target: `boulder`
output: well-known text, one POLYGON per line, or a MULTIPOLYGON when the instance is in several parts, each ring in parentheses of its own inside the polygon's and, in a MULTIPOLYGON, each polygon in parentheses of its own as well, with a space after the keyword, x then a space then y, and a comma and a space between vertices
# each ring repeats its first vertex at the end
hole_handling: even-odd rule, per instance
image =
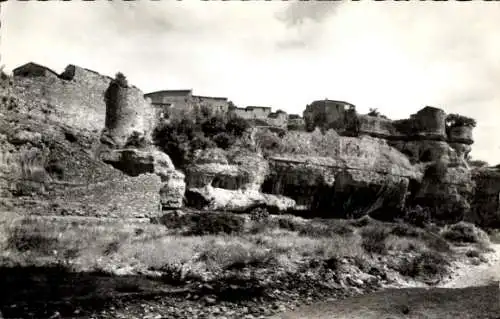
POLYGON ((132 176, 137 176, 146 173, 154 173, 161 176, 168 174, 169 171, 175 169, 173 164, 168 155, 157 150, 151 150, 143 151, 129 148, 131 149, 105 150, 99 155, 102 161, 113 166, 126 174, 132 176))
POLYGON ((163 209, 170 209, 181 208, 183 205, 183 201, 186 188, 185 176, 182 172, 175 170, 170 170, 169 172, 161 177, 163 183, 162 187, 160 191, 160 201, 163 209))
POLYGON ((265 194, 254 190, 230 190, 218 188, 214 188, 209 185, 203 188, 191 188, 186 193, 186 201, 188 206, 195 207, 202 210, 216 210, 223 211, 244 212, 256 207, 264 206, 273 212, 284 212, 295 207, 295 201, 285 196, 265 194))
POLYGON ((207 186, 218 188, 233 190, 244 190, 248 189, 255 190, 259 190, 264 180, 268 170, 268 166, 267 162, 261 155, 237 152, 228 155, 217 149, 208 149, 203 151, 198 152, 195 156, 194 164, 186 168, 186 183, 188 188, 199 188, 207 186))

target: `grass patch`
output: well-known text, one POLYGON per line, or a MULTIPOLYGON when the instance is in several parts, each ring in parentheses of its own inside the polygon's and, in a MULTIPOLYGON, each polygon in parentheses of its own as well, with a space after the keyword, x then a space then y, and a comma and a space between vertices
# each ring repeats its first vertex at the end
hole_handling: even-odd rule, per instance
POLYGON ((368 253, 385 254, 387 253, 386 240, 391 232, 385 227, 376 225, 370 225, 361 229, 362 246, 368 253))

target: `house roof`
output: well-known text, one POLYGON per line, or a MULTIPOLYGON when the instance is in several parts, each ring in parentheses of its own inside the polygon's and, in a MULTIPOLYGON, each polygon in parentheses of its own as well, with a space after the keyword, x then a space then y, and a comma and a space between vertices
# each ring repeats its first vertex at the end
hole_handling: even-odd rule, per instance
POLYGON ((244 108, 247 110, 260 109, 272 110, 271 109, 271 107, 257 106, 248 106, 244 108))
POLYGON ((202 96, 193 96, 193 98, 194 98, 211 99, 225 101, 229 100, 228 99, 227 97, 218 97, 202 96))
POLYGON ((183 90, 163 90, 152 92, 145 94, 146 98, 148 96, 161 94, 170 95, 179 95, 183 96, 184 95, 188 95, 192 93, 192 89, 187 89, 183 90))
POLYGON ((33 62, 29 62, 16 68, 13 71, 14 74, 23 69, 29 67, 35 67, 39 68, 44 69, 57 76, 59 75, 56 72, 49 68, 45 66, 33 62))
POLYGON ((317 100, 312 103, 323 103, 328 102, 340 104, 351 105, 355 106, 353 104, 345 101, 337 100, 323 99, 325 100, 317 100))

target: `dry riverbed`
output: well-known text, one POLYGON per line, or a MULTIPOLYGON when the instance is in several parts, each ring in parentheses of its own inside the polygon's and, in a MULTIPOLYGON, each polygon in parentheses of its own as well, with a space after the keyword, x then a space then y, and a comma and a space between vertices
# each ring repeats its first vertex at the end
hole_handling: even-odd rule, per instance
POLYGON ((4 236, 0 241, 3 246, 0 285, 11 289, 1 291, 0 308, 6 318, 269 318, 319 301, 344 299, 376 291, 391 285, 426 285, 443 280, 449 275, 448 270, 460 265, 469 265, 470 260, 486 264, 488 257, 483 243, 474 248, 477 252, 469 253, 465 248, 455 249, 451 242, 459 240, 457 230, 446 240, 446 234, 434 227, 423 229, 401 224, 382 223, 366 218, 351 221, 339 220, 309 220, 288 216, 268 216, 264 213, 237 215, 217 213, 172 212, 154 224, 119 221, 101 221, 53 219, 17 216, 6 217, 0 222, 4 236))

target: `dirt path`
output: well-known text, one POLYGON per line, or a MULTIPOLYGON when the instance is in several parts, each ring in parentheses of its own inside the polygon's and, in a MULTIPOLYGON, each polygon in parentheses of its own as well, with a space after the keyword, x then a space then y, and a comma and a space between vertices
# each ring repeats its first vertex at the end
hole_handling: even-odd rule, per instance
POLYGON ((491 247, 494 251, 487 255, 488 262, 476 266, 472 265, 460 265, 455 271, 451 279, 443 282, 439 287, 448 288, 461 288, 488 285, 500 281, 500 244, 492 244, 491 247))
POLYGON ((336 301, 323 302, 299 309, 281 316, 282 319, 297 319, 301 318, 316 319, 324 318, 351 319, 360 318, 373 319, 377 318, 404 319, 450 318, 500 319, 500 244, 492 244, 493 252, 487 255, 488 262, 475 266, 462 263, 456 265, 456 270, 451 279, 434 288, 413 288, 389 289, 374 293, 336 301))

